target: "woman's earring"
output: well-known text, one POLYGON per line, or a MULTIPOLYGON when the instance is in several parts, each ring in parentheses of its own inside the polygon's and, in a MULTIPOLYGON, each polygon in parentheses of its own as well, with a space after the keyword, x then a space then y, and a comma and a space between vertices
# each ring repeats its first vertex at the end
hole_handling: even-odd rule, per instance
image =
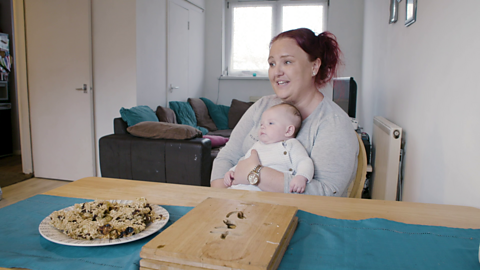
POLYGON ((316 76, 316 72, 314 71, 312 71, 312 75, 315 76, 316 76))

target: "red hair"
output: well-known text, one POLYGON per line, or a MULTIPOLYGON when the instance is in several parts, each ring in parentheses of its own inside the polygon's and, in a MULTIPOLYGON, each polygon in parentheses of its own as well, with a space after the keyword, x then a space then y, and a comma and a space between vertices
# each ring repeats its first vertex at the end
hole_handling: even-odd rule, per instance
POLYGON ((311 62, 318 58, 321 60, 321 65, 319 71, 315 77, 315 83, 319 88, 330 82, 333 78, 337 76, 338 66, 343 63, 340 58, 342 53, 335 36, 331 33, 327 31, 323 32, 317 36, 314 32, 306 28, 301 28, 283 32, 274 37, 270 43, 270 47, 277 39, 288 38, 294 39, 299 47, 307 53, 311 62))

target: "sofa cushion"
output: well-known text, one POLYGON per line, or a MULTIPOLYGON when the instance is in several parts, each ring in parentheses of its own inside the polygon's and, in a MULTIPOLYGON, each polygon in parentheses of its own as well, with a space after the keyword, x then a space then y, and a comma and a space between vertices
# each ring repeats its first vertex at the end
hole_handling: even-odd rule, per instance
POLYGON ((156 110, 156 115, 158 119, 160 122, 175 123, 175 124, 177 123, 175 113, 172 109, 160 106, 158 106, 156 110))
POLYGON ((188 102, 191 106, 195 114, 197 121, 197 125, 203 127, 207 128, 209 131, 213 131, 217 130, 217 128, 214 122, 210 116, 207 108, 205 104, 201 99, 197 98, 188 98, 188 102))
POLYGON ((207 138, 210 139, 211 143, 211 147, 217 147, 222 146, 226 144, 227 141, 228 143, 229 138, 224 137, 220 136, 210 135, 204 135, 203 138, 207 138))
POLYGON ((127 131, 131 134, 135 136, 146 138, 157 139, 178 139, 176 140, 190 139, 202 136, 202 132, 196 128, 186 125, 177 124, 162 122, 153 122, 147 121, 145 122, 141 122, 133 126, 127 128, 127 131))
POLYGON ((126 122, 128 126, 132 126, 136 124, 141 122, 148 121, 158 122, 158 119, 154 111, 149 107, 144 105, 139 105, 141 106, 136 106, 129 109, 125 109, 123 106, 120 110, 120 113, 123 120, 126 122))
POLYGON ((208 133, 208 129, 201 127, 198 126, 194 111, 193 110, 191 106, 188 102, 172 101, 169 102, 169 107, 175 112, 176 118, 178 124, 188 125, 198 129, 205 135, 208 133))
POLYGON ((230 107, 229 106, 221 105, 214 104, 212 101, 206 98, 201 97, 200 99, 204 102, 208 109, 209 114, 210 116, 213 120, 217 128, 217 129, 221 130, 228 129, 228 112, 230 107))
POLYGON ((229 110, 228 117, 228 128, 233 129, 239 121, 243 115, 253 103, 254 102, 245 102, 235 99, 233 99, 229 110))

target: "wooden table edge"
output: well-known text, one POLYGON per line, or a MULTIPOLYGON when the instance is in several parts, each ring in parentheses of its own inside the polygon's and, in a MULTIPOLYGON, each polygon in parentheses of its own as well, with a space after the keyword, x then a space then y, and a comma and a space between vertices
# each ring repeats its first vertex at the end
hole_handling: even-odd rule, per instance
POLYGON ((411 224, 480 229, 480 209, 475 207, 452 205, 388 201, 318 196, 298 194, 291 194, 251 191, 218 189, 214 188, 154 182, 95 177, 86 177, 42 194, 49 195, 89 199, 123 199, 132 200, 138 197, 145 197, 152 203, 162 205, 195 206, 208 197, 254 201, 284 205, 295 206, 302 210, 313 214, 340 219, 358 220, 372 218, 381 218, 411 224))

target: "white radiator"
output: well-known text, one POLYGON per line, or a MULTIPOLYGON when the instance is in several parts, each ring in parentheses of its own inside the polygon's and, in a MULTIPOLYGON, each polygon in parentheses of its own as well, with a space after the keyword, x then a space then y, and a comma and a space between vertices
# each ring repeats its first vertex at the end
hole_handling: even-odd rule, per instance
POLYGON ((402 128, 382 117, 374 117, 373 135, 372 138, 373 143, 372 152, 372 159, 373 167, 371 193, 372 199, 391 200, 401 200, 401 188, 402 184, 399 180, 401 171, 401 162, 402 158, 401 153, 402 128))

